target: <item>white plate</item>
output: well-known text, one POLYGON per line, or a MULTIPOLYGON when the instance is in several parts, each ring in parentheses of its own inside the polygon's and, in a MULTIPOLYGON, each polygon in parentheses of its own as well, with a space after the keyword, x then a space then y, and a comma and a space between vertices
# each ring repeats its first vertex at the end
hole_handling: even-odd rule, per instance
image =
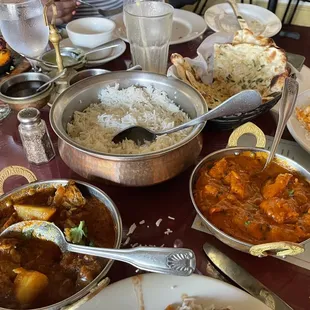
POLYGON ((201 302, 206 305, 214 305, 219 307, 230 306, 236 310, 270 310, 263 303, 235 287, 220 281, 205 276, 193 275, 189 277, 182 277, 153 274, 146 274, 126 279, 113 284, 104 289, 96 296, 88 302, 80 307, 79 310, 91 310, 106 309, 121 310, 125 309, 136 310, 144 309, 145 310, 164 310, 169 304, 180 303, 183 293, 191 297, 195 297, 201 302))
MULTIPOLYGON (((121 41, 121 43, 118 47, 113 48, 110 55, 104 58, 100 58, 100 52, 98 52, 88 55, 89 59, 87 63, 86 62, 85 67, 93 67, 104 64, 112 60, 117 58, 122 55, 125 51, 126 50, 126 46, 125 42, 121 41)), ((68 37, 60 42, 60 47, 75 47, 68 37)), ((90 49, 78 47, 86 51, 90 49)))
MULTIPOLYGON (((277 34, 282 28, 282 24, 279 18, 275 14, 268 10, 259 6, 248 4, 237 4, 240 15, 245 19, 248 24, 249 28, 257 35, 262 35, 266 37, 271 37, 277 34)), ((237 19, 231 7, 228 3, 223 3, 212 6, 204 13, 204 18, 207 24, 210 28, 216 32, 234 32, 240 29, 237 19)))
MULTIPOLYGON (((294 110, 293 114, 289 120, 287 126, 289 131, 294 138, 299 144, 302 147, 309 153, 310 153, 310 132, 305 129, 301 124, 296 117, 295 111, 294 110)), ((297 107, 302 107, 309 106, 310 104, 310 89, 309 89, 300 94, 297 99, 296 106, 297 107)))
MULTIPOLYGON (((170 45, 178 44, 187 42, 192 40, 198 37, 204 33, 207 28, 207 25, 202 17, 194 13, 184 10, 174 9, 173 18, 172 35, 170 45)), ((116 23, 118 33, 120 38, 125 41, 128 42, 126 33, 126 29, 123 20, 123 14, 119 14, 110 18, 116 23)))

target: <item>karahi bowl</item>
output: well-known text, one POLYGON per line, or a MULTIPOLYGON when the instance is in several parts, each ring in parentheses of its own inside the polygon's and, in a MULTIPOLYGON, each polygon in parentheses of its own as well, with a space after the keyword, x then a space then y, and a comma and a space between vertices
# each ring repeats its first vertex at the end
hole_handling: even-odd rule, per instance
POLYGON ((67 125, 71 120, 75 111, 82 111, 92 103, 98 102, 99 93, 105 86, 119 84, 121 88, 127 88, 133 85, 138 85, 143 87, 152 86, 163 91, 192 118, 202 115, 206 112, 205 102, 201 95, 192 87, 180 81, 156 74, 144 72, 128 72, 120 71, 88 78, 73 85, 60 95, 53 104, 50 114, 50 120, 52 127, 59 139, 59 149, 60 155, 64 161, 73 171, 90 180, 106 181, 121 185, 132 186, 148 186, 163 182, 174 177, 195 163, 202 149, 202 139, 200 134, 205 124, 196 125, 186 138, 176 144, 164 149, 151 153, 130 155, 113 154, 100 152, 82 146, 74 141, 68 134, 66 129, 67 125))
MULTIPOLYGON (((9 166, 0 171, 0 209, 4 207, 6 203, 24 196, 28 193, 39 189, 54 188, 67 185, 70 180, 66 179, 56 179, 40 181, 37 181, 36 176, 29 170, 23 167, 17 166, 9 166), (4 183, 7 178, 14 175, 19 175, 24 177, 31 183, 20 186, 4 194, 3 187, 4 183)), ((95 295, 100 292, 103 287, 107 284, 105 278, 114 261, 109 259, 96 278, 83 288, 69 297, 61 301, 41 308, 36 308, 36 310, 59 310, 64 308, 73 310, 89 300, 95 295)), ((80 181, 74 180, 75 184, 80 190, 84 197, 94 197, 104 204, 111 214, 114 226, 115 236, 114 248, 120 248, 122 237, 122 222, 120 214, 113 200, 104 192, 100 189, 88 183, 80 181)), ((5 309, 7 308, 0 307, 0 309, 5 309)))

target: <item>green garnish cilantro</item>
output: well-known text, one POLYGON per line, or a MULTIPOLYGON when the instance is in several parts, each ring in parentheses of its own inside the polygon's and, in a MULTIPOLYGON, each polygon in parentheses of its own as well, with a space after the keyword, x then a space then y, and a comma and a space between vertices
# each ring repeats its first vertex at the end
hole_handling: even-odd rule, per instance
POLYGON ((246 226, 250 225, 251 221, 245 221, 244 225, 245 223, 245 227, 246 226))
POLYGON ((71 228, 70 231, 70 235, 72 243, 77 244, 84 244, 83 237, 87 238, 87 228, 85 225, 85 221, 80 221, 79 226, 71 228))
POLYGON ((292 190, 288 190, 288 194, 290 197, 294 196, 294 189, 290 189, 292 190))

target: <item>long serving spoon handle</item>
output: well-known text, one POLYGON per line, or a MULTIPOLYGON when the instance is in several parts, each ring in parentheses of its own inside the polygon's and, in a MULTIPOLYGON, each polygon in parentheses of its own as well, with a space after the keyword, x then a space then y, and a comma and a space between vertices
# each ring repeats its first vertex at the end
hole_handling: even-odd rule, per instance
POLYGON ((156 132, 156 135, 169 134, 186 128, 191 127, 215 118, 232 115, 239 113, 244 113, 255 109, 260 106, 262 102, 261 97, 258 91, 252 90, 245 90, 231 97, 221 104, 215 108, 206 113, 201 116, 190 121, 186 123, 164 131, 160 132, 156 132))
POLYGON ((36 91, 36 92, 40 92, 43 89, 48 85, 59 79, 61 77, 65 75, 67 71, 66 67, 63 71, 50 80, 39 87, 36 91))
POLYGON ((121 250, 123 249, 107 249, 69 244, 68 245, 67 251, 78 253, 91 255, 125 262, 130 264, 142 270, 159 273, 183 276, 188 276, 192 274, 196 267, 196 260, 194 252, 192 250, 181 248, 167 248, 145 247, 139 247, 131 249, 121 250))
POLYGON ((118 47, 121 43, 122 40, 120 39, 116 39, 112 41, 104 44, 88 51, 83 54, 83 57, 85 57, 90 54, 106 49, 112 48, 114 47, 118 47))
POLYGON ((234 13, 236 16, 241 29, 243 30, 244 29, 249 29, 247 22, 246 22, 240 14, 238 9, 237 4, 235 0, 227 0, 227 1, 231 6, 234 12, 234 13))
POLYGON ((279 103, 279 116, 278 123, 274 139, 267 159, 265 164, 264 169, 269 165, 273 158, 275 154, 280 141, 284 130, 288 121, 292 114, 294 110, 299 89, 299 85, 297 81, 292 78, 286 78, 282 97, 279 103))

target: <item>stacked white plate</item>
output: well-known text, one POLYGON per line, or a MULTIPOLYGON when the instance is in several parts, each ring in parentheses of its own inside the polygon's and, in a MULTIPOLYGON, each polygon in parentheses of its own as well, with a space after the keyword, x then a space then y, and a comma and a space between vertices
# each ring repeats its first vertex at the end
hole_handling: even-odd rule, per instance
MULTIPOLYGON (((204 33, 207 28, 207 26, 203 18, 196 14, 186 10, 174 9, 173 18, 172 35, 170 45, 178 44, 188 42, 200 36, 204 33)), ((127 35, 126 34, 126 30, 123 19, 123 14, 119 14, 110 18, 117 24, 117 31, 120 38, 128 43, 127 35)))

